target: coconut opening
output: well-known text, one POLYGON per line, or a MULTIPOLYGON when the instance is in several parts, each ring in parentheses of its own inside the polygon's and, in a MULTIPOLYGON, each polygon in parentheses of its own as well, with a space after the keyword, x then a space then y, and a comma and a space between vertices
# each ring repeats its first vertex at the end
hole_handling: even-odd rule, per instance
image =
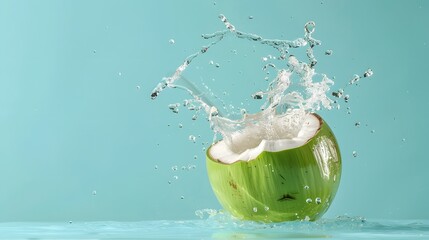
POLYGON ((270 129, 262 128, 257 129, 253 128, 246 129, 231 136, 235 146, 231 147, 223 140, 216 143, 209 150, 209 154, 211 158, 227 164, 231 164, 238 161, 249 161, 255 159, 260 154, 265 151, 270 152, 276 152, 299 147, 307 143, 319 130, 321 124, 321 120, 316 114, 307 114, 302 126, 298 133, 295 137, 289 138, 287 132, 284 132, 281 124, 273 124, 270 129), (278 135, 273 139, 261 139, 256 136, 262 131, 267 131, 281 133, 283 137, 278 135), (234 151, 234 149, 241 149, 241 152, 234 151))

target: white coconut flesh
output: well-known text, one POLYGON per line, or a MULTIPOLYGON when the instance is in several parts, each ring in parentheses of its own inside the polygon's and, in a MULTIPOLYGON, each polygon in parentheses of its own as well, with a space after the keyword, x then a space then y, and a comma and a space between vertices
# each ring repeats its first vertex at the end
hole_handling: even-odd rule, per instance
MULTIPOLYGON (((209 153, 212 158, 226 164, 231 164, 240 161, 250 161, 254 159, 263 152, 277 152, 300 147, 301 146, 306 144, 319 130, 321 122, 319 118, 313 114, 308 114, 305 119, 303 124, 297 135, 291 138, 280 138, 277 135, 276 139, 262 139, 254 136, 255 131, 251 129, 248 129, 232 136, 232 141, 235 146, 228 146, 225 141, 219 141, 210 148, 209 153), (237 152, 231 149, 243 149, 244 151, 237 152), (256 146, 254 147, 247 148, 247 146, 256 146)), ((281 128, 281 124, 274 124, 270 132, 283 132, 281 128)), ((257 130, 261 132, 261 129, 257 130)))

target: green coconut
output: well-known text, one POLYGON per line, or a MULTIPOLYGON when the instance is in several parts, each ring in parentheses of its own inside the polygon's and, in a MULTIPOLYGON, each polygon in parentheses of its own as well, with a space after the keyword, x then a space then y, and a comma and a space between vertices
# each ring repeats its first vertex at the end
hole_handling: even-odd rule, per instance
POLYGON ((296 144, 286 145, 280 151, 262 151, 252 159, 238 159, 232 162, 226 163, 219 154, 223 149, 212 150, 223 142, 220 141, 211 146, 207 151, 206 165, 210 182, 217 199, 226 210, 239 219, 267 222, 277 222, 299 220, 305 220, 314 221, 321 217, 327 210, 333 201, 339 185, 341 176, 341 158, 338 144, 332 131, 326 122, 317 114, 308 115, 316 125, 314 132, 297 147, 296 144))

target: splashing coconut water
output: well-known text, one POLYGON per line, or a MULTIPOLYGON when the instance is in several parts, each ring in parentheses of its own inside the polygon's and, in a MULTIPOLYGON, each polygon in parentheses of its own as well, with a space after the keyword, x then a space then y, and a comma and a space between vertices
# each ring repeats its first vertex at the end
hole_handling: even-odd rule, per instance
MULTIPOLYGON (((214 143, 207 151, 207 171, 213 190, 222 206, 237 218, 242 219, 269 222, 276 222, 294 220, 315 220, 321 217, 331 204, 338 188, 341 176, 341 158, 338 144, 329 126, 316 112, 323 108, 332 109, 335 103, 329 96, 345 99, 343 88, 330 94, 330 89, 334 82, 324 74, 320 74, 315 71, 317 61, 312 49, 322 43, 312 36, 315 30, 315 23, 311 21, 304 25, 304 37, 293 40, 266 39, 258 35, 240 31, 223 15, 219 15, 220 20, 224 23, 226 30, 202 35, 204 39, 213 41, 207 46, 203 46, 201 50, 187 57, 171 76, 164 78, 151 93, 151 98, 156 99, 165 88, 178 88, 187 91, 191 98, 184 101, 184 106, 193 111, 204 111, 216 136, 220 135, 221 139, 214 139, 214 143), (238 39, 247 40, 274 48, 280 53, 276 58, 283 63, 283 68, 278 68, 272 63, 265 65, 277 70, 276 76, 269 83, 265 91, 259 91, 252 94, 252 98, 263 101, 259 111, 255 113, 242 112, 241 118, 235 119, 223 113, 213 104, 189 81, 183 78, 183 73, 193 60, 221 41, 226 35, 231 35, 238 39), (306 48, 307 60, 301 61, 289 51, 295 48, 306 48), (316 77, 321 80, 315 81, 316 77)), ((179 105, 174 104, 168 107, 177 113, 179 105)), ((363 77, 372 76, 372 71, 368 70, 363 77)), ((358 75, 352 84, 360 79, 358 75)))

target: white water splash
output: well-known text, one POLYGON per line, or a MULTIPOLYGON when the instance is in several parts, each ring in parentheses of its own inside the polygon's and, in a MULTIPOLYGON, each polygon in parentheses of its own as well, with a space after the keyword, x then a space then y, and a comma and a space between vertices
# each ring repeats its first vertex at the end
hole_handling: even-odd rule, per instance
MULTIPOLYGON (((322 109, 332 109, 334 101, 329 98, 329 91, 334 82, 324 74, 320 74, 315 71, 317 60, 314 55, 313 48, 322 43, 312 37, 316 25, 312 20, 304 25, 304 37, 293 40, 266 39, 258 35, 239 31, 224 15, 219 15, 220 20, 224 23, 226 30, 202 35, 203 39, 215 39, 207 46, 203 46, 201 50, 187 57, 183 63, 177 68, 173 75, 164 78, 151 93, 151 98, 155 99, 165 88, 178 88, 187 91, 193 98, 186 100, 185 106, 192 105, 194 111, 204 110, 210 122, 211 127, 215 133, 220 133, 223 139, 233 152, 239 153, 249 146, 233 142, 233 136, 242 133, 251 129, 253 136, 251 145, 257 144, 263 139, 272 140, 296 137, 302 126, 307 115, 322 109), (247 40, 274 48, 280 53, 278 59, 284 63, 284 68, 278 68, 273 64, 268 64, 263 69, 271 68, 277 70, 277 74, 268 85, 266 91, 258 91, 252 95, 254 99, 264 99, 260 112, 250 114, 243 110, 241 118, 237 119, 230 118, 219 111, 218 107, 211 103, 208 98, 197 89, 193 83, 183 78, 182 74, 195 58, 206 53, 208 49, 221 41, 227 35, 232 35, 239 39, 247 40), (290 48, 301 48, 306 46, 307 61, 301 61, 295 56, 289 53, 290 48), (282 131, 273 131, 279 127, 272 127, 280 123, 282 131), (292 85, 299 90, 290 90, 292 85), (316 77, 321 80, 315 81, 316 77)), ((341 97, 343 93, 336 92, 331 95, 341 97)), ((372 76, 372 70, 366 73, 364 77, 372 76)))

